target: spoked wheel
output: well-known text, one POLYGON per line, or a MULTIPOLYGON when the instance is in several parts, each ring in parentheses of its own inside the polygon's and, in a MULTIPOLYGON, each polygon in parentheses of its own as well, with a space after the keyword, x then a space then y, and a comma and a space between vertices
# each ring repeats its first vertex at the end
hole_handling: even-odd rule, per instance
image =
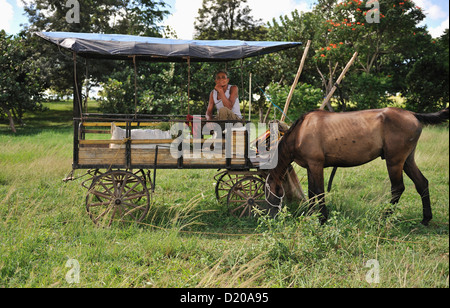
POLYGON ((253 210, 257 209, 261 211, 264 211, 268 209, 267 202, 265 201, 264 186, 264 181, 259 178, 255 177, 248 177, 238 181, 229 191, 227 198, 227 202, 230 212, 232 215, 240 218, 253 216, 255 214, 253 210))
POLYGON ((246 176, 240 175, 233 175, 231 174, 227 171, 223 171, 215 176, 216 184, 215 189, 215 193, 217 201, 221 202, 223 200, 227 200, 227 197, 230 190, 237 182, 245 177, 246 176))
POLYGON ((116 222, 121 223, 128 220, 132 220, 136 222, 141 222, 147 215, 150 205, 150 195, 148 190, 142 177, 130 172, 117 170, 119 171, 109 171, 94 178, 87 194, 86 201, 86 208, 92 220, 97 226, 104 227, 108 227, 116 222))

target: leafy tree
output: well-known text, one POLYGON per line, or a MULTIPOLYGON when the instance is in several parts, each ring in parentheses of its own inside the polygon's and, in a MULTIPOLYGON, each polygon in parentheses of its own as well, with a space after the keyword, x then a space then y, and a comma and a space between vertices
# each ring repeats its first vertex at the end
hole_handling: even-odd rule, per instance
POLYGON ((79 22, 68 22, 66 17, 71 7, 66 7, 66 1, 44 0, 37 0, 32 2, 24 2, 25 6, 24 8, 25 12, 28 16, 30 24, 26 29, 30 31, 57 31, 74 32, 113 33, 150 36, 159 36, 161 29, 158 25, 169 12, 164 9, 166 5, 165 2, 156 0, 110 0, 106 1, 90 0, 78 0, 80 12, 79 17, 79 22))
MULTIPOLYGON (((79 0, 80 18, 79 23, 69 23, 66 18, 70 8, 66 7, 66 1, 44 0, 38 0, 31 2, 26 2, 24 9, 30 24, 25 26, 24 33, 30 33, 38 31, 52 31, 121 34, 152 36, 159 37, 162 29, 159 24, 168 13, 165 2, 157 0, 110 0, 106 1, 90 0, 79 0)), ((31 39, 36 49, 41 54, 43 66, 41 68, 45 73, 47 85, 58 92, 64 92, 73 87, 73 64, 72 55, 65 52, 50 44, 42 44, 41 38, 33 37, 31 39)), ((86 78, 95 82, 106 82, 110 73, 125 64, 120 62, 78 59, 79 72, 88 72, 86 78)))
POLYGON ((401 86, 405 86, 401 81, 405 79, 411 63, 420 56, 417 52, 417 44, 421 44, 427 33, 426 29, 418 25, 425 17, 421 9, 410 0, 389 0, 377 2, 380 7, 374 6, 374 1, 349 0, 341 2, 333 0, 320 0, 314 11, 323 16, 323 25, 327 27, 322 32, 322 46, 316 50, 315 60, 319 71, 326 71, 328 75, 327 91, 331 88, 337 75, 343 68, 356 50, 360 54, 343 86, 349 101, 357 104, 357 108, 381 107, 386 104, 387 96, 402 90, 401 86))
POLYGON ((202 8, 199 9, 199 14, 195 22, 196 38, 208 40, 230 39, 249 40, 261 40, 266 31, 261 20, 254 20, 250 14, 251 10, 248 5, 246 7, 247 0, 203 0, 202 8))
MULTIPOLYGON (((193 99, 197 94, 192 92, 196 87, 191 88, 191 96, 189 101, 187 95, 187 81, 188 72, 185 64, 165 63, 148 63, 138 62, 137 69, 137 101, 135 106, 134 70, 131 65, 125 66, 119 70, 115 70, 107 81, 101 83, 102 89, 100 93, 100 107, 103 112, 108 113, 124 113, 133 114, 136 112, 140 114, 156 114, 160 115, 181 114, 204 114, 207 101, 193 99)), ((204 88, 210 88, 210 85, 204 88)))
MULTIPOLYGON (((290 106, 289 112, 288 116, 293 120, 299 118, 303 114, 314 109, 317 109, 317 106, 321 101, 323 97, 323 93, 321 89, 313 87, 314 86, 304 83, 297 86, 294 92, 290 106)), ((275 83, 271 83, 267 88, 267 93, 272 101, 279 106, 283 106, 287 99, 291 87, 287 85, 283 86, 279 84, 275 83)))
POLYGON ((449 31, 447 28, 445 32, 439 39, 430 39, 431 42, 424 51, 422 57, 415 61, 407 75, 406 79, 407 91, 406 89, 407 108, 413 110, 421 112, 433 112, 444 108, 448 105, 449 99, 449 31))
POLYGON ((42 109, 42 96, 41 94, 44 89, 39 67, 32 48, 24 38, 8 36, 2 29, 0 32, 0 117, 5 115, 8 118, 11 131, 16 132, 14 121, 21 122, 25 111, 29 111, 42 109))

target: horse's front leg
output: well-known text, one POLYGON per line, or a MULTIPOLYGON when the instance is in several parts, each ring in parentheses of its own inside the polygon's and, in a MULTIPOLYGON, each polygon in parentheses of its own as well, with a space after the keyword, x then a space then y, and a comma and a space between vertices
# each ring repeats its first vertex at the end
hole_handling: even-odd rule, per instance
POLYGON ((328 210, 325 204, 324 176, 324 169, 322 164, 312 163, 314 164, 309 164, 308 169, 308 191, 310 204, 310 208, 315 208, 316 204, 318 204, 318 209, 321 214, 319 219, 322 225, 328 220, 328 210))

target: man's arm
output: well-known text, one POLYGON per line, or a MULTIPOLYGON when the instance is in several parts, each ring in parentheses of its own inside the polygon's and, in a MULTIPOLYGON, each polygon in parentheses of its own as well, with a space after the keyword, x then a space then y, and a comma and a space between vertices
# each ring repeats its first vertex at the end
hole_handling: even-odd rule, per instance
POLYGON ((209 103, 206 114, 206 118, 208 121, 212 120, 213 116, 213 111, 215 103, 214 104, 213 93, 212 91, 210 95, 209 103))
POLYGON ((222 87, 216 87, 216 89, 218 92, 218 99, 222 100, 224 106, 231 110, 232 110, 233 107, 238 97, 238 87, 236 86, 232 86, 230 92, 230 98, 228 99, 225 94, 222 87))

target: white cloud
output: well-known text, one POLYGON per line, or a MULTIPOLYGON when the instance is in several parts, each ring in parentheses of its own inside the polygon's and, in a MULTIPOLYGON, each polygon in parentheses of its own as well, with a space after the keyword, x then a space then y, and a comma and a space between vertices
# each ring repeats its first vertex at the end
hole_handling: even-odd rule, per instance
POLYGON ((300 3, 296 3, 299 1, 289 0, 277 0, 275 5, 274 0, 248 0, 248 4, 252 11, 252 15, 257 19, 261 18, 265 22, 271 21, 274 18, 278 18, 282 15, 288 15, 296 9, 300 12, 301 11, 306 12, 311 10, 309 4, 305 1, 301 1, 300 3))
POLYGON ((0 29, 2 29, 9 33, 11 29, 11 23, 13 19, 14 9, 13 11, 13 6, 5 0, 0 0, 0 29))
POLYGON ((431 5, 430 7, 426 8, 425 9, 425 13, 427 13, 428 17, 432 19, 433 20, 438 20, 446 17, 447 15, 448 17, 448 12, 447 12, 437 5, 431 5))
POLYGON ((195 18, 198 14, 198 10, 202 5, 202 0, 188 0, 190 1, 182 0, 176 0, 174 5, 173 14, 165 21, 165 25, 170 25, 174 29, 177 34, 178 38, 183 39, 192 39, 194 32, 194 24, 195 18))
MULTIPOLYGON (((194 23, 195 19, 198 15, 198 11, 202 5, 203 0, 175 0, 174 8, 173 9, 174 13, 165 20, 165 25, 170 25, 176 32, 180 39, 192 39, 194 34, 194 23)), ((252 11, 251 15, 256 19, 261 19, 265 22, 270 21, 274 18, 277 18, 281 15, 286 15, 296 9, 306 12, 311 10, 310 6, 306 1, 290 0, 277 0, 275 5, 274 0, 248 0, 248 4, 252 11)))
POLYGON ((430 34, 431 34, 433 38, 437 38, 443 35, 444 34, 444 30, 449 28, 449 17, 447 16, 446 20, 443 21, 439 26, 435 27, 430 27, 428 30, 430 34))
POLYGON ((427 25, 429 33, 435 38, 439 37, 443 34, 445 29, 449 27, 449 16, 448 7, 446 8, 443 1, 433 0, 414 0, 415 4, 422 9, 426 16, 425 20, 423 20, 418 26, 423 26, 427 25))
POLYGON ((443 18, 448 17, 448 11, 447 11, 439 5, 435 4, 434 5, 432 0, 414 0, 414 2, 418 7, 422 8, 423 11, 429 19, 434 20, 438 20, 443 18))

